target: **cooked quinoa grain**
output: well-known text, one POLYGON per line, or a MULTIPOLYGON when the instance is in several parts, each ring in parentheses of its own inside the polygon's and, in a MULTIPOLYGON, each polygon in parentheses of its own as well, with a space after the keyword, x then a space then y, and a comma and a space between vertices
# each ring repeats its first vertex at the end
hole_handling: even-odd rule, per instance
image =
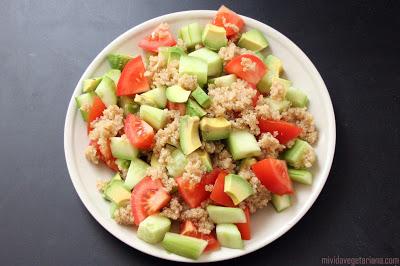
POLYGON ((183 179, 188 180, 192 184, 196 184, 200 182, 205 172, 206 171, 201 159, 197 153, 191 153, 188 157, 188 162, 185 167, 182 176, 183 179))
POLYGON ((199 232, 202 233, 206 234, 210 234, 211 232, 215 227, 214 223, 211 221, 206 210, 200 207, 196 208, 194 208, 187 210, 182 213, 181 218, 183 220, 191 220, 197 227, 199 232))
POLYGON ((134 222, 134 218, 132 214, 130 202, 124 207, 120 207, 115 210, 114 215, 114 219, 118 224, 125 225, 132 225, 134 222))
POLYGON ((183 207, 180 202, 178 197, 172 197, 172 198, 167 206, 163 208, 160 214, 163 216, 164 216, 173 220, 177 220, 180 218, 183 207))
POLYGON ((294 123, 301 128, 302 128, 302 132, 299 137, 304 140, 311 144, 312 144, 316 143, 318 136, 318 132, 315 126, 314 121, 312 114, 307 111, 306 108, 289 108, 286 112, 282 113, 282 120, 289 122, 294 123))
POLYGON ((244 57, 242 57, 241 60, 240 64, 241 64, 243 71, 246 72, 255 71, 256 69, 256 63, 251 60, 251 59, 244 57))
POLYGON ((236 166, 230 153, 225 149, 224 149, 219 153, 217 153, 215 157, 213 162, 214 166, 219 168, 227 170, 229 172, 233 172, 236 166))
POLYGON ((97 188, 99 192, 104 193, 105 189, 109 183, 109 180, 99 179, 96 182, 96 188, 97 188))
POLYGON ((98 164, 99 162, 99 158, 97 154, 97 151, 95 147, 91 145, 90 145, 86 147, 85 151, 85 155, 86 159, 95 164, 98 164))
POLYGON ((263 118, 264 119, 279 120, 281 119, 281 115, 278 110, 274 109, 266 99, 267 98, 260 98, 257 103, 255 110, 257 114, 257 117, 263 118))
POLYGON ((271 87, 270 91, 270 95, 271 99, 279 101, 281 101, 285 99, 286 93, 285 87, 283 86, 281 82, 275 81, 273 81, 271 87))
POLYGON ((277 158, 279 154, 285 147, 285 146, 279 143, 279 140, 274 137, 271 133, 267 132, 268 133, 263 133, 258 141, 258 143, 262 151, 261 159, 266 158, 277 158))
POLYGON ((190 90, 191 91, 197 88, 197 76, 190 75, 186 74, 183 74, 183 75, 179 77, 178 84, 183 88, 186 90, 190 90))

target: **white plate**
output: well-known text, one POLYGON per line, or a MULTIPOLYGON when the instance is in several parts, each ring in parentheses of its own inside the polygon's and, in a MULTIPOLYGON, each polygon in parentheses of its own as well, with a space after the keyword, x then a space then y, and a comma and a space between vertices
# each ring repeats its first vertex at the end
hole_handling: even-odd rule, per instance
MULTIPOLYGON (((257 212, 252 218, 252 239, 245 242, 245 248, 241 250, 222 248, 218 251, 207 254, 203 254, 197 262, 207 262, 224 260, 244 255, 267 245, 282 235, 298 222, 309 209, 317 198, 325 183, 328 176, 334 155, 336 134, 335 129, 335 119, 332 104, 326 87, 319 73, 309 59, 296 45, 283 35, 269 26, 250 18, 242 16, 247 28, 255 28, 263 32, 269 41, 270 45, 267 52, 273 54, 282 59, 287 78, 293 81, 294 86, 303 89, 307 94, 310 100, 310 111, 314 116, 319 132, 319 141, 315 148, 318 161, 312 169, 314 176, 314 181, 312 186, 295 185, 296 193, 292 207, 279 214, 275 212, 271 206, 257 212)), ((161 22, 169 23, 175 36, 181 26, 195 21, 205 25, 215 15, 215 11, 198 10, 174 13, 155 18, 139 25, 129 30, 117 38, 101 51, 85 71, 78 83, 71 98, 66 116, 64 136, 64 145, 66 160, 71 179, 76 190, 83 203, 95 219, 107 230, 116 237, 130 246, 150 255, 174 261, 195 262, 191 260, 168 253, 159 246, 147 244, 136 237, 136 230, 131 227, 120 226, 111 219, 109 213, 109 204, 102 199, 95 186, 96 180, 101 177, 111 177, 112 173, 105 167, 98 167, 91 164, 84 158, 84 150, 88 142, 86 127, 73 99, 81 93, 82 80, 95 76, 101 76, 109 67, 106 61, 106 55, 111 52, 119 52, 133 54, 143 53, 137 45, 140 40, 161 22)))

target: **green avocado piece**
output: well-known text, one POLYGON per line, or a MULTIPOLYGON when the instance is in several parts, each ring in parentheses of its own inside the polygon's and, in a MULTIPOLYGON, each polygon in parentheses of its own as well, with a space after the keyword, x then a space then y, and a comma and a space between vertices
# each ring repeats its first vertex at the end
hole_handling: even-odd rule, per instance
POLYGON ((130 113, 134 114, 138 112, 140 107, 139 104, 135 103, 133 98, 128 96, 121 96, 119 97, 118 98, 118 105, 123 109, 124 113, 124 115, 126 115, 130 113))
POLYGON ((141 94, 137 94, 134 101, 139 104, 144 105, 148 105, 162 109, 166 108, 167 101, 166 92, 165 88, 161 87, 157 87, 141 94))
POLYGON ((138 153, 139 152, 137 148, 133 147, 129 140, 125 137, 111 137, 110 140, 110 146, 112 154, 115 158, 129 160, 131 160, 137 157, 138 153))
POLYGON ((186 157, 182 152, 180 149, 174 149, 171 154, 171 158, 166 167, 169 175, 173 177, 177 177, 182 175, 184 171, 184 169, 188 161, 186 157))
POLYGON ((222 47, 226 46, 227 44, 226 30, 222 27, 216 26, 212 24, 207 24, 204 29, 202 36, 202 41, 204 45, 208 48, 212 50, 217 51, 222 47))
POLYGON ((201 143, 198 130, 199 126, 199 118, 196 116, 190 116, 186 115, 181 117, 179 123, 179 127, 180 145, 182 150, 185 155, 188 155, 193 152, 198 148, 201 147, 201 143))
POLYGON ((166 91, 166 96, 169 101, 177 103, 183 103, 187 101, 191 93, 191 91, 186 90, 181 87, 182 86, 177 85, 173 85, 173 86, 168 87, 166 91))
POLYGON ((290 101, 293 107, 307 107, 309 102, 307 95, 302 91, 298 89, 291 87, 289 87, 286 93, 286 99, 290 101))
POLYGON ((242 34, 240 40, 239 38, 238 46, 256 52, 260 51, 265 48, 269 45, 267 40, 263 34, 259 31, 255 29, 246 32, 242 34))
POLYGON ((232 174, 230 174, 225 177, 224 188, 224 192, 228 194, 232 200, 235 205, 237 205, 244 200, 253 194, 254 192, 249 182, 247 181, 242 177, 238 175, 232 174))
POLYGON ((119 79, 121 75, 121 71, 117 69, 112 69, 107 72, 106 72, 105 76, 106 76, 113 80, 115 85, 116 86, 117 86, 119 79))
POLYGON ((140 107, 139 114, 141 119, 142 119, 149 124, 154 128, 157 130, 162 128, 166 125, 167 121, 167 114, 166 110, 162 110, 151 106, 145 105, 141 105, 140 107))
POLYGON ((102 79, 102 80, 95 90, 96 94, 100 97, 104 104, 108 107, 108 106, 117 104, 116 88, 113 80, 106 76, 105 75, 102 79))
POLYGON ((88 110, 92 107, 94 99, 94 97, 97 95, 93 92, 89 92, 80 95, 75 98, 77 105, 81 113, 82 117, 85 120, 83 121, 87 121, 88 115, 88 110))
POLYGON ((284 100, 280 101, 269 98, 265 98, 265 101, 274 109, 280 112, 286 111, 290 106, 290 102, 286 100, 284 100))
POLYGON ((122 71, 124 67, 133 57, 123 54, 112 53, 107 56, 107 59, 111 67, 111 68, 120 70, 121 71, 122 71))
POLYGON ((140 159, 136 158, 131 161, 124 184, 125 188, 129 189, 130 190, 145 177, 147 168, 150 167, 147 163, 140 159))
POLYGON ((163 239, 165 235, 170 229, 171 225, 171 220, 166 217, 158 215, 153 215, 149 216, 140 223, 137 231, 137 235, 139 239, 141 239, 146 242, 151 244, 155 244, 161 242, 163 239))
POLYGON ((264 55, 260 52, 259 51, 254 53, 258 58, 264 62, 265 60, 265 59, 264 55))
POLYGON ((208 76, 217 76, 221 74, 223 66, 223 64, 222 60, 217 53, 205 47, 204 47, 190 53, 189 52, 189 56, 195 57, 200 59, 206 62, 208 67, 208 76))
POLYGON ((209 172, 213 170, 211 159, 209 155, 206 151, 202 150, 198 150, 194 152, 197 153, 200 158, 201 161, 203 166, 205 166, 206 170, 206 172, 209 172))
POLYGON ((120 206, 130 200, 131 196, 131 193, 125 187, 123 181, 119 180, 112 180, 108 186, 106 188, 104 192, 106 198, 110 200, 119 206, 120 206))
POLYGON ((112 219, 114 219, 114 215, 116 210, 117 210, 119 206, 113 202, 111 202, 110 205, 110 210, 109 208, 110 212, 110 215, 112 219))
POLYGON ((264 62, 268 70, 264 76, 262 78, 257 85, 257 89, 262 93, 268 93, 272 84, 272 78, 277 78, 279 77, 282 70, 282 61, 278 58, 277 57, 272 55, 268 55, 264 62))
POLYGON ((83 80, 82 87, 82 92, 85 93, 94 91, 97 87, 101 81, 102 79, 102 77, 97 77, 95 78, 91 78, 83 80))
POLYGON ((244 247, 244 242, 241 238, 241 236, 240 232, 235 224, 217 224, 216 229, 216 233, 218 241, 221 245, 221 246, 234 249, 243 249, 244 247))
POLYGON ((191 99, 190 98, 187 102, 186 107, 186 114, 190 116, 196 116, 200 118, 206 115, 206 112, 198 103, 191 99))
POLYGON ((230 75, 221 76, 213 79, 210 79, 209 82, 210 84, 214 84, 218 87, 229 87, 232 83, 236 82, 237 78, 236 75, 232 74, 228 74, 230 75))
POLYGON ((235 130, 237 131, 232 131, 229 135, 227 143, 230 152, 234 160, 239 160, 244 158, 256 156, 260 155, 261 150, 254 135, 245 130, 235 130))
POLYGON ((179 73, 180 75, 187 74, 196 76, 198 84, 202 87, 207 81, 207 71, 208 67, 206 62, 198 58, 184 55, 183 54, 180 58, 179 69, 179 73))
POLYGON ((203 119, 202 117, 200 124, 200 128, 203 140, 209 141, 210 140, 219 140, 228 138, 229 135, 231 130, 231 123, 226 119, 222 117, 214 118, 204 117, 203 119))
POLYGON ((191 95, 197 102, 198 103, 204 108, 208 108, 211 104, 211 100, 207 93, 204 90, 198 86, 191 94, 191 95))

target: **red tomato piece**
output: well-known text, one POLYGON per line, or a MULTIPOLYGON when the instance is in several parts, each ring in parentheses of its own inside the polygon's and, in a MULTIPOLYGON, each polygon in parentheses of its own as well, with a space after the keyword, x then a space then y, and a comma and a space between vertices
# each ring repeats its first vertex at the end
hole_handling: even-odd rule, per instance
POLYGON ((237 223, 236 225, 241 234, 241 238, 244 240, 249 240, 251 239, 251 235, 250 218, 250 212, 248 207, 247 206, 244 210, 244 212, 246 216, 246 223, 237 223))
POLYGON ((258 99, 261 94, 253 83, 249 83, 248 81, 248 83, 252 89, 253 87, 253 89, 257 91, 256 92, 255 96, 252 98, 253 106, 255 107, 257 105, 258 99))
POLYGON ((144 39, 139 42, 139 47, 140 47, 147 51, 154 52, 158 52, 158 48, 161 47, 172 46, 176 45, 176 42, 171 33, 167 24, 163 23, 158 26, 150 35, 147 35, 144 39))
POLYGON ((132 145, 140 149, 148 149, 153 146, 155 134, 153 128, 147 123, 138 117, 132 114, 128 114, 125 120, 124 131, 132 145))
POLYGON ((119 171, 118 167, 115 162, 116 159, 112 156, 111 148, 110 145, 110 141, 108 140, 107 144, 104 149, 105 150, 101 150, 99 145, 97 141, 95 141, 91 140, 89 145, 94 146, 96 149, 96 153, 100 160, 101 161, 105 163, 111 170, 115 171, 119 171))
POLYGON ((236 75, 240 78, 248 82, 253 84, 257 84, 261 79, 264 75, 266 73, 267 69, 265 65, 260 58, 254 55, 248 54, 244 54, 235 57, 225 65, 225 72, 236 75), (247 61, 249 62, 245 64, 250 66, 246 67, 241 63, 247 61), (255 64, 254 70, 250 65, 255 64))
POLYGON ((254 173, 263 185, 270 191, 275 194, 281 195, 293 193, 293 187, 291 179, 289 177, 286 163, 285 161, 271 158, 267 158, 256 163, 251 166, 254 173))
POLYGON ((178 190, 180 194, 185 201, 189 206, 191 208, 195 208, 199 206, 205 200, 210 197, 210 192, 205 190, 205 185, 214 184, 216 179, 218 175, 221 170, 217 168, 210 172, 204 175, 199 183, 192 185, 189 180, 184 180, 181 176, 175 179, 178 185, 178 190))
POLYGON ((224 187, 225 177, 228 174, 224 171, 220 172, 216 180, 212 191, 210 197, 211 200, 220 205, 228 207, 234 207, 234 204, 232 200, 224 191, 224 187))
POLYGON ((269 132, 274 135, 274 132, 278 132, 277 138, 281 144, 285 144, 299 136, 301 134, 302 130, 301 128, 292 123, 281 121, 268 120, 260 118, 259 121, 259 125, 261 133, 269 132))
POLYGON ((222 5, 217 12, 216 16, 214 19, 213 24, 225 28, 227 36, 231 36, 236 34, 243 28, 244 24, 244 20, 237 14, 233 11, 222 5))
POLYGON ((125 66, 122 71, 120 78, 117 85, 117 90, 116 92, 117 96, 127 96, 148 91, 150 88, 147 78, 144 76, 145 68, 144 64, 142 60, 141 56, 137 56, 129 61, 125 66))
POLYGON ((138 225, 147 217, 151 215, 159 212, 159 210, 167 205, 171 198, 171 197, 164 188, 160 179, 156 179, 154 180, 150 177, 145 177, 134 187, 131 196, 131 206, 135 224, 138 225))
POLYGON ((180 224, 180 234, 197 238, 202 239, 207 241, 208 243, 204 251, 209 251, 216 250, 220 248, 220 245, 214 234, 215 233, 207 234, 209 235, 198 232, 196 227, 191 220, 187 220, 180 224))
POLYGON ((88 122, 87 128, 88 134, 92 128, 90 124, 95 120, 102 115, 103 112, 106 108, 105 104, 102 101, 100 97, 96 96, 95 95, 93 102, 93 104, 89 111, 88 116, 87 122, 88 122))
POLYGON ((182 116, 185 115, 186 111, 186 105, 183 103, 176 103, 168 101, 167 104, 167 108, 170 110, 178 110, 179 112, 182 116))

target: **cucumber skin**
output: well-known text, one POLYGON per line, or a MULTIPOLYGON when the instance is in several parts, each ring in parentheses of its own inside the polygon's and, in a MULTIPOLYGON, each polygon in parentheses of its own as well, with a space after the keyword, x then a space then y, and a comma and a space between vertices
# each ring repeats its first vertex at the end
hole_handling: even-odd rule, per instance
POLYGON ((132 58, 131 56, 120 54, 109 54, 107 57, 107 59, 112 69, 118 69, 122 71, 124 67, 132 58))
POLYGON ((245 214, 243 210, 239 208, 228 207, 224 207, 218 206, 211 205, 207 206, 207 211, 212 221, 217 224, 221 224, 240 223, 244 223, 246 222, 246 218, 245 214))
POLYGON ((291 196, 289 195, 282 195, 272 194, 271 201, 274 207, 277 212, 281 212, 291 206, 291 196))
POLYGON ((282 157, 290 166, 294 167, 299 164, 299 163, 302 159, 306 151, 306 149, 312 149, 311 145, 305 141, 304 140, 296 139, 294 145, 283 153, 282 157))
POLYGON ((217 238, 221 245, 222 246, 234 249, 243 249, 244 245, 240 232, 235 224, 217 224, 216 229, 217 238))
POLYGON ((299 169, 290 169, 289 167, 288 172, 289 176, 293 181, 307 185, 312 185, 312 175, 310 171, 299 169))
POLYGON ((196 238, 169 232, 167 232, 161 244, 165 250, 172 253, 195 260, 198 259, 203 252, 206 247, 208 243, 206 240, 196 238))
POLYGON ((137 232, 137 236, 144 241, 151 244, 155 244, 161 242, 163 239, 165 235, 170 229, 171 225, 171 221, 167 218, 162 216, 156 215, 153 215, 149 216, 144 220, 140 223, 137 232))

